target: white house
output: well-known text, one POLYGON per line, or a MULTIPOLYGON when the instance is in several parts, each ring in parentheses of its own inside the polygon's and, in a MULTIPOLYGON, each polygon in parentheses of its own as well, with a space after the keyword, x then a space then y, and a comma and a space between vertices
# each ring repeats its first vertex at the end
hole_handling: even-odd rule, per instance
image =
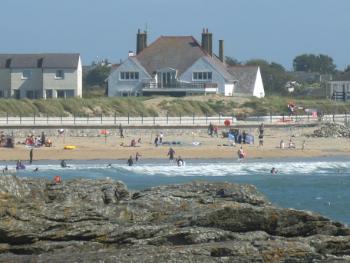
POLYGON ((0 97, 7 98, 17 98, 15 99, 26 98, 32 99, 39 98, 57 98, 78 97, 82 97, 82 66, 81 59, 79 54, 0 54, 0 97))
POLYGON ((196 94, 222 94, 226 96, 232 96, 239 92, 240 95, 262 97, 265 95, 259 67, 248 67, 241 68, 231 67, 227 67, 224 61, 224 54, 223 41, 219 40, 219 57, 212 53, 212 34, 203 29, 201 45, 193 36, 162 36, 147 47, 147 33, 139 30, 137 36, 137 50, 136 54, 130 53, 128 58, 112 71, 108 79, 108 96, 153 95, 167 95, 182 96, 196 94), (248 82, 247 77, 251 78, 248 82))

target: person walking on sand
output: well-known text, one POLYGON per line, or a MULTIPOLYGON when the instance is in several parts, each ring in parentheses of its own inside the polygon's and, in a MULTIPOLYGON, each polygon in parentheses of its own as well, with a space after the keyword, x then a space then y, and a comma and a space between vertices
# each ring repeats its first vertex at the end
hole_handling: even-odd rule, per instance
POLYGON ((124 138, 122 125, 120 123, 119 125, 119 130, 120 138, 124 138))
POLYGON ((31 148, 29 154, 29 163, 32 164, 33 160, 33 148, 31 148))
POLYGON ((173 148, 170 148, 168 152, 167 156, 169 156, 169 160, 171 161, 175 160, 174 159, 175 152, 173 148))
POLYGON ((305 150, 306 142, 307 141, 303 140, 302 145, 302 151, 304 151, 305 150))
POLYGON ((237 153, 238 157, 239 160, 243 160, 244 159, 246 155, 244 151, 242 146, 241 146, 237 153))

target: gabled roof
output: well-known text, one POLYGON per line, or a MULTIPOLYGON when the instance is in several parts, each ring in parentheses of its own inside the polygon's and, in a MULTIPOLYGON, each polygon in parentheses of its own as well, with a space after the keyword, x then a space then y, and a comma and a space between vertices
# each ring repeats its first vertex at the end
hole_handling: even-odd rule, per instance
POLYGON ((230 66, 232 67, 227 67, 228 72, 230 73, 237 82, 235 86, 235 93, 246 93, 253 94, 254 90, 255 83, 259 67, 257 66, 230 66))
POLYGON ((75 53, 76 54, 0 54, 0 68, 77 68, 78 66, 80 55, 75 53))
POLYGON ((179 76, 185 71, 196 61, 201 57, 208 55, 201 47, 195 39, 191 36, 162 36, 159 38, 136 56, 137 59, 140 63, 147 71, 151 75, 159 69, 168 67, 173 68, 178 70, 179 76))

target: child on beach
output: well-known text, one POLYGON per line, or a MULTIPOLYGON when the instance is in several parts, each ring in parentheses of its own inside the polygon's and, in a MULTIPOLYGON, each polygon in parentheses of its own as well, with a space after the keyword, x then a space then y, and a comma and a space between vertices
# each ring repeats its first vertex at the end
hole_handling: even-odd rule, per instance
POLYGON ((238 155, 239 160, 243 160, 244 159, 246 155, 244 151, 242 146, 241 146, 237 153, 238 155))

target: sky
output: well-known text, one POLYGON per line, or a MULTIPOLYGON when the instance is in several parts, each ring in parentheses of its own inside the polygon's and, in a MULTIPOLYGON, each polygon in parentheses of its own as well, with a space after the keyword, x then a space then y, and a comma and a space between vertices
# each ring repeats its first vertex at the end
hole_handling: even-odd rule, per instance
POLYGON ((0 0, 0 53, 41 53, 52 52, 57 53, 68 52, 81 53, 83 65, 89 65, 92 61, 106 58, 114 64, 127 58, 128 50, 136 50, 136 35, 138 28, 148 31, 148 45, 162 35, 166 36, 192 35, 200 42, 202 29, 207 27, 213 34, 214 53, 218 53, 218 39, 225 40, 225 55, 244 61, 257 58, 280 63, 287 69, 291 69, 293 59, 298 55, 306 53, 325 54, 333 58, 339 70, 350 64, 349 48, 350 32, 350 0, 178 0, 174 1, 166 0, 62 0, 58 1, 48 0, 0 0))

